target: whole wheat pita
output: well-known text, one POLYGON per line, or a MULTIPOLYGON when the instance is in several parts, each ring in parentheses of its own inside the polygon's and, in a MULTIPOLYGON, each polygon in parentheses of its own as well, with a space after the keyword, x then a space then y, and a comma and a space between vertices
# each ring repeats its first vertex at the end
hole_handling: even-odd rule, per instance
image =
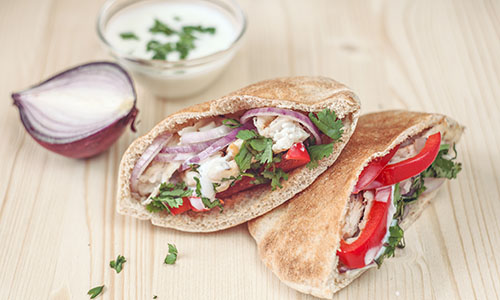
POLYGON ((125 152, 120 164, 118 184, 117 211, 122 214, 145 220, 150 220, 154 225, 192 232, 211 232, 231 227, 245 222, 267 212, 283 203, 308 186, 335 161, 354 131, 359 114, 360 104, 356 95, 347 87, 331 79, 322 77, 290 77, 263 81, 243 88, 221 98, 193 106, 180 111, 168 117, 154 127, 150 132, 134 141, 125 152), (173 133, 202 119, 220 115, 230 114, 260 107, 276 107, 305 112, 317 112, 326 108, 334 111, 339 119, 343 122, 344 130, 340 141, 335 143, 333 153, 328 157, 320 161, 318 167, 312 169, 301 167, 290 172, 288 181, 282 182, 283 187, 272 191, 269 186, 258 186, 249 190, 238 193, 224 200, 224 212, 220 213, 216 210, 200 213, 189 211, 180 215, 175 216, 159 213, 151 213, 136 199, 132 196, 129 184, 132 170, 136 162, 143 152, 152 142, 158 136, 166 132, 173 133))
MULTIPOLYGON (((287 285, 301 292, 319 297, 328 298, 362 274, 366 269, 351 270, 341 274, 337 268, 338 260, 337 251, 340 246, 342 228, 346 212, 346 206, 354 187, 363 168, 375 158, 384 156, 397 145, 426 130, 441 132, 444 143, 456 143, 460 137, 463 129, 457 122, 443 115, 402 111, 387 111, 360 116, 355 132, 335 163, 306 189, 284 204, 265 215, 248 222, 249 231, 256 241, 260 257, 268 268, 280 278, 287 285)), ((400 225, 406 229, 421 213, 426 204, 434 197, 436 191, 417 198, 417 202, 411 205, 409 213, 400 225)))

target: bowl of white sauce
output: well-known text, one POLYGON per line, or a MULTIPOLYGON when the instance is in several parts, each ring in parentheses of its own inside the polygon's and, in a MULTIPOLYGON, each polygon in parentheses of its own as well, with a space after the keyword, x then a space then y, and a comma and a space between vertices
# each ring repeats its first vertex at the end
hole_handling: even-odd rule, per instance
POLYGON ((98 34, 104 46, 116 60, 132 74, 135 80, 150 92, 162 98, 181 98, 196 94, 206 88, 216 80, 234 56, 246 29, 246 19, 244 13, 237 3, 231 0, 108 0, 101 9, 97 26, 98 34))

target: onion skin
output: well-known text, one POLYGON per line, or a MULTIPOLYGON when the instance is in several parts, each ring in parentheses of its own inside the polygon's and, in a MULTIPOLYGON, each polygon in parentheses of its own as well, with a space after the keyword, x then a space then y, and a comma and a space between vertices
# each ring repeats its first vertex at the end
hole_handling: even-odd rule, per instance
POLYGON ((40 137, 47 136, 37 131, 32 125, 26 112, 26 108, 22 100, 22 92, 12 94, 14 105, 18 108, 21 120, 27 132, 32 136, 35 141, 45 148, 61 155, 72 158, 88 158, 96 155, 108 149, 123 133, 126 127, 130 124, 132 132, 136 131, 134 124, 138 111, 136 107, 137 97, 131 78, 125 70, 115 63, 105 62, 94 62, 75 67, 62 72, 38 84, 31 87, 27 90, 33 89, 39 87, 63 76, 70 72, 74 72, 81 68, 90 67, 97 67, 100 65, 104 65, 108 67, 113 67, 124 76, 130 85, 133 95, 133 105, 128 114, 116 120, 112 123, 87 136, 75 141, 57 143, 57 141, 52 143, 44 140, 40 137))

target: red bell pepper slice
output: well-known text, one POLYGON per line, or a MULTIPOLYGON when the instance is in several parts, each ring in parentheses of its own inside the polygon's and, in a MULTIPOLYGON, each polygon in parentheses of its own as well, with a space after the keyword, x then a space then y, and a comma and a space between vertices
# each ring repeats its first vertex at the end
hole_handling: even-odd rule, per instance
POLYGON ((370 249, 375 248, 381 249, 382 241, 387 232, 388 216, 388 209, 391 204, 392 198, 392 187, 388 186, 375 190, 375 199, 368 215, 366 225, 355 241, 351 243, 346 243, 343 239, 341 242, 340 248, 337 252, 340 262, 348 268, 353 269, 361 268, 365 266, 365 258, 366 254, 370 249))
POLYGON ((395 154, 399 148, 399 144, 391 150, 388 154, 382 157, 379 157, 371 161, 363 170, 360 175, 357 183, 354 189, 353 193, 356 194, 365 189, 365 187, 375 180, 395 154))
POLYGON ((281 168, 283 171, 287 172, 294 169, 304 165, 310 162, 310 157, 308 152, 303 143, 299 142, 292 145, 292 146, 286 153, 282 158, 282 161, 276 165, 277 168, 281 168))
POLYGON ((180 206, 176 208, 173 208, 169 206, 168 207, 168 208, 173 216, 177 215, 189 210, 192 208, 190 204, 190 202, 187 197, 184 197, 183 200, 183 204, 180 206))
POLYGON ((422 150, 415 156, 400 162, 394 164, 390 164, 385 167, 375 180, 365 187, 365 189, 371 189, 395 184, 419 174, 428 168, 436 158, 440 148, 441 140, 441 135, 439 132, 428 137, 422 150))

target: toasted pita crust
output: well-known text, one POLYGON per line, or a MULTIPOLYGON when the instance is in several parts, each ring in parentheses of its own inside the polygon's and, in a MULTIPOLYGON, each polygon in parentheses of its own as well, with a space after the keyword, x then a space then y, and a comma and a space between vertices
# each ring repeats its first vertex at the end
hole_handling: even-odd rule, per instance
MULTIPOLYGON (((341 231, 346 212, 346 204, 362 170, 372 159, 385 155, 395 146, 427 129, 442 131, 444 141, 448 143, 457 142, 463 130, 456 122, 442 115, 401 111, 386 111, 361 116, 355 132, 334 165, 325 172, 311 185, 286 203, 263 216, 248 222, 249 231, 256 241, 261 259, 284 283, 301 292, 324 298, 331 298, 334 293, 348 284, 367 269, 357 270, 339 274, 336 267, 338 262, 336 252, 340 245, 341 231)), ((421 196, 411 208, 410 213, 401 225, 404 229, 419 216, 425 206, 436 193, 421 196)))
POLYGON ((134 141, 125 152, 120 165, 118 187, 117 211, 122 214, 142 219, 150 219, 154 225, 192 232, 210 232, 228 228, 245 222, 263 214, 280 205, 308 186, 335 161, 352 134, 356 125, 359 114, 360 105, 356 95, 349 88, 331 79, 320 77, 289 77, 263 81, 239 90, 219 99, 193 106, 180 111, 168 117, 153 128, 150 132, 134 141), (302 167, 291 172, 287 181, 283 182, 283 188, 272 191, 269 186, 262 186, 238 193, 231 197, 224 200, 225 206, 224 212, 220 213, 217 209, 203 213, 189 212, 175 216, 149 212, 137 200, 132 197, 129 184, 131 172, 137 160, 143 152, 159 134, 166 132, 176 132, 182 128, 191 125, 197 120, 204 118, 242 111, 258 107, 277 107, 297 110, 306 112, 319 111, 328 108, 334 111, 344 124, 344 132, 340 142, 335 143, 333 154, 320 162, 318 167, 312 170, 302 167))

